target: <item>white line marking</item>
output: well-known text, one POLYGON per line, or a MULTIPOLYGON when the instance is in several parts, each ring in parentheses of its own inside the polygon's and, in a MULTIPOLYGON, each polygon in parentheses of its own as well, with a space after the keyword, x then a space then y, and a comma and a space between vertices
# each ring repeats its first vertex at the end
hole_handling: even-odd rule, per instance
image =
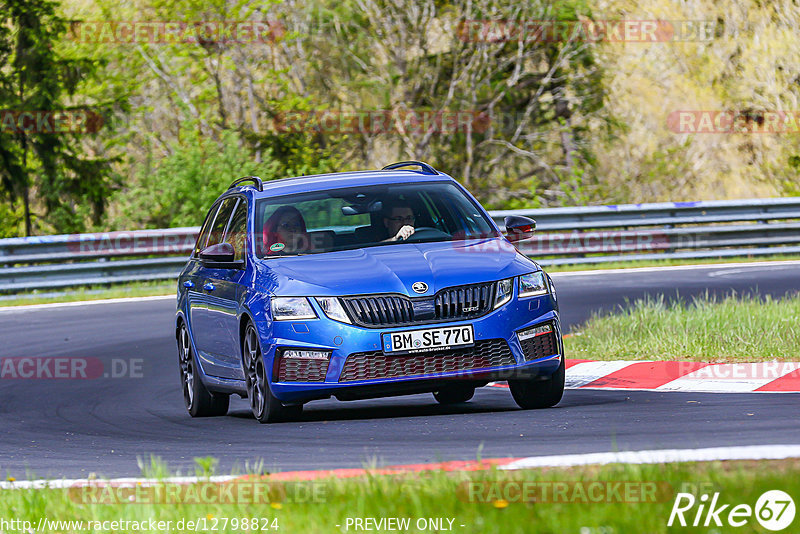
POLYGON ((639 361, 592 361, 577 364, 567 369, 565 381, 566 387, 573 388, 577 388, 592 382, 636 363, 642 363, 639 361))
MULTIPOLYGON (((738 263, 727 263, 667 266, 657 267, 626 268, 612 269, 598 269, 579 271, 556 272, 548 273, 554 278, 559 277, 582 276, 609 274, 639 273, 658 272, 678 270, 699 270, 716 269, 739 268, 770 268, 778 266, 800 266, 800 260, 783 260, 779 261, 752 262, 738 263)), ((543 266, 546 271, 548 266, 543 266)))
POLYGON ((627 387, 623 388, 619 387, 582 387, 578 388, 566 388, 571 390, 586 391, 615 391, 619 392, 642 391, 669 393, 687 392, 692 393, 747 393, 763 395, 770 394, 795 394, 799 392, 795 391, 737 391, 721 389, 693 389, 671 390, 662 390, 650 388, 643 388, 627 387))
POLYGON ((56 308, 65 307, 71 307, 91 305, 124 303, 163 300, 170 299, 177 299, 176 293, 175 294, 165 295, 138 297, 131 297, 91 300, 70 302, 12 306, 0 306, 0 313, 22 312, 56 308))
POLYGON ((800 364, 793 362, 762 362, 754 363, 714 364, 699 369, 656 388, 659 391, 727 392, 751 392, 798 369, 800 364))
POLYGON ((525 469, 541 467, 566 467, 583 465, 616 463, 637 464, 647 464, 677 462, 715 461, 732 460, 753 460, 782 459, 800 457, 800 445, 765 445, 761 446, 743 446, 690 449, 670 449, 559 455, 524 458, 502 466, 498 466, 498 469, 510 470, 525 469))
MULTIPOLYGON (((737 268, 732 268, 730 269, 725 269, 708 273, 708 276, 712 278, 721 277, 732 276, 745 273, 753 269, 737 268)), ((793 266, 782 266, 781 269, 787 269, 793 266)))

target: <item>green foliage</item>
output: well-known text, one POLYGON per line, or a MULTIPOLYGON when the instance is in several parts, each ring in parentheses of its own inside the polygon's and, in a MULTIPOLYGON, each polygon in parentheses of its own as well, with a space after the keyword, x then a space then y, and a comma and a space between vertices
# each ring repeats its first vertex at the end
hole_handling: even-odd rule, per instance
POLYGON ((162 159, 149 160, 136 167, 132 185, 118 194, 116 200, 121 206, 120 213, 116 214, 116 225, 125 228, 160 228, 199 225, 213 202, 235 179, 247 175, 257 175, 266 180, 282 177, 279 163, 271 158, 270 152, 263 152, 261 163, 256 163, 235 132, 223 132, 219 141, 203 137, 195 132, 187 134, 182 141, 173 143, 170 147, 171 153, 162 159))
POLYGON ((800 180, 798 180, 798 176, 800 176, 800 156, 796 155, 793 155, 788 158, 788 175, 783 179, 781 184, 783 193, 787 196, 800 196, 800 180))
POLYGON ((216 474, 217 467, 219 463, 219 459, 209 456, 205 457, 194 457, 195 465, 195 475, 200 478, 207 478, 216 474))
POLYGON ((22 235, 24 231, 24 209, 22 204, 14 205, 6 201, 0 200, 0 238, 14 237, 22 235))
POLYGON ((800 6, 739 0, 653 3, 652 17, 673 21, 718 20, 711 39, 650 43, 628 43, 488 38, 486 34, 464 32, 476 20, 526 28, 529 21, 641 20, 641 7, 631 0, 615 0, 601 4, 588 0, 473 1, 295 0, 133 0, 121 4, 113 0, 0 0, 0 109, 90 108, 103 116, 104 126, 96 135, 46 135, 0 132, 0 182, 7 204, 0 232, 18 232, 17 212, 29 213, 29 231, 38 232, 196 224, 212 200, 235 177, 250 172, 276 177, 375 167, 402 159, 423 159, 459 179, 489 208, 508 209, 583 204, 638 202, 686 198, 724 198, 800 194, 797 135, 681 135, 667 128, 666 115, 680 109, 795 109, 800 93, 792 66, 800 61, 793 30, 800 24, 800 6), (264 41, 80 42, 67 38, 65 21, 106 21, 257 22, 278 29, 264 41), (311 121, 299 129, 281 129, 282 114, 323 112, 381 111, 396 120, 381 130, 328 130, 311 121), (422 129, 407 128, 400 118, 414 112, 477 115, 470 127, 422 129))
MULTIPOLYGON (((113 185, 110 181, 110 159, 86 155, 77 134, 43 131, 38 126, 30 131, 18 127, 0 130, 0 182, 12 202, 21 202, 24 208, 26 233, 33 231, 30 205, 34 200, 43 206, 48 225, 58 232, 74 232, 84 229, 87 216, 99 224, 113 185), (33 190, 37 198, 30 198, 33 190)), ((64 21, 56 12, 57 4, 50 0, 6 0, 1 5, 0 17, 5 23, 0 33, 0 57, 8 67, 0 69, 0 108, 17 112, 50 112, 85 109, 84 104, 73 100, 85 80, 95 75, 99 65, 87 58, 63 54, 57 45, 64 36, 66 29, 64 21)))
MULTIPOLYGON (((273 60, 274 42, 202 42, 114 44, 108 47, 109 68, 118 78, 115 85, 131 80, 135 90, 127 94, 130 111, 122 110, 111 116, 116 131, 124 131, 125 158, 115 169, 124 187, 113 197, 114 210, 105 226, 120 228, 158 227, 199 224, 213 201, 235 178, 254 173, 266 180, 296 175, 320 173, 338 169, 338 160, 324 138, 309 132, 282 133, 270 125, 282 110, 310 108, 309 98, 298 93, 289 80, 288 67, 273 60)), ((115 3, 100 1, 100 8, 106 18, 112 20, 154 20, 187 22, 260 20, 276 3, 255 3, 245 0, 198 2, 194 0, 166 1, 128 4, 120 14, 115 3)), ((291 39, 276 33, 273 38, 276 44, 291 39)))

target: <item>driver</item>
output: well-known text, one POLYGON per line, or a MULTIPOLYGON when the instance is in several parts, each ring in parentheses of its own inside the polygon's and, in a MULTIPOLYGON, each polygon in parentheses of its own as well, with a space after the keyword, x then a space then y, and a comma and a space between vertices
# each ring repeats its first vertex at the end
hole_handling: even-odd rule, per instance
POLYGON ((415 216, 412 208, 406 203, 400 202, 391 205, 385 210, 385 214, 383 218, 383 224, 387 231, 390 237, 383 242, 393 242, 405 240, 415 233, 414 222, 415 224, 415 216))

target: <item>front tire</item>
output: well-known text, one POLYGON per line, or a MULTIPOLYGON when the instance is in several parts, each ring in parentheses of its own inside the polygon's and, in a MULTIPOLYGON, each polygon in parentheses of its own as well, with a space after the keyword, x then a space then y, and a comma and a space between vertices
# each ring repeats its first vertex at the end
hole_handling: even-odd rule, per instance
POLYGON ((439 391, 432 393, 437 402, 444 405, 468 402, 474 395, 475 391, 475 387, 456 384, 444 386, 439 391))
POLYGON ((229 405, 229 395, 213 393, 206 388, 199 377, 199 367, 191 343, 190 337, 186 325, 182 322, 177 336, 178 346, 179 366, 185 406, 192 417, 198 417, 221 416, 227 413, 229 405))
POLYGON ((284 406, 271 392, 257 332, 251 322, 246 328, 243 346, 243 359, 248 397, 253 415, 261 423, 272 423, 297 418, 302 412, 302 405, 284 406))
POLYGON ((565 361, 562 356, 560 365, 556 372, 549 378, 545 380, 529 380, 531 379, 508 380, 509 388, 514 399, 520 408, 525 409, 539 409, 552 407, 559 403, 563 395, 565 383, 565 361))

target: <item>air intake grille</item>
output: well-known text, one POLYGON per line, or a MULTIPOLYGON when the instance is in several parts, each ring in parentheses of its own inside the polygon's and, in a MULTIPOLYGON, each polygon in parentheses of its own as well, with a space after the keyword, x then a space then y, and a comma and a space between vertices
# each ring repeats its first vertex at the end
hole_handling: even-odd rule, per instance
POLYGON ((329 364, 329 360, 325 359, 305 359, 281 357, 278 366, 278 376, 277 380, 280 382, 324 382, 329 364))
POLYGON ((384 295, 344 297, 342 301, 350 317, 356 325, 373 328, 391 327, 413 325, 441 321, 453 321, 477 318, 489 312, 494 298, 495 282, 489 282, 441 289, 434 297, 423 297, 411 298, 400 295, 384 295))
POLYGON ((516 363, 506 341, 501 339, 479 341, 472 347, 443 351, 408 355, 388 356, 379 351, 356 353, 349 355, 339 379, 340 382, 393 378, 454 372, 511 365, 516 363))
POLYGON ((548 332, 519 341, 526 361, 530 361, 558 354, 558 346, 556 342, 555 333, 551 325, 548 332))

